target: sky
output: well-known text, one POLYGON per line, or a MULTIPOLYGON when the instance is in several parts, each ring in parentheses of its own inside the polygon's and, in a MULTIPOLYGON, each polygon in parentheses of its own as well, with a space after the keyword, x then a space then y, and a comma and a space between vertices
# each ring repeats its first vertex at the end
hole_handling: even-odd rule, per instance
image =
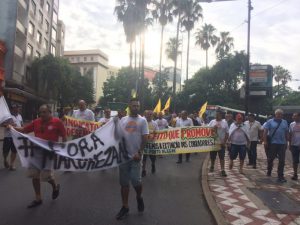
MULTIPOLYGON (((280 65, 289 70, 293 78, 300 80, 300 57, 296 54, 300 54, 300 4, 299 0, 252 0, 253 9, 251 12, 252 17, 251 24, 250 53, 251 63, 270 64, 274 66, 280 65)), ((65 23, 66 29, 65 50, 76 50, 99 49, 106 53, 109 57, 109 64, 118 67, 129 66, 129 46, 126 41, 122 23, 118 22, 114 14, 115 0, 60 0, 59 18, 65 23)), ((232 1, 207 3, 202 3, 203 13, 203 19, 195 24, 195 29, 191 32, 189 70, 189 78, 202 67, 205 67, 205 53, 199 46, 195 46, 195 37, 194 33, 206 23, 211 24, 217 29, 217 33, 224 31, 229 31, 234 40, 234 51, 246 51, 247 45, 247 24, 248 0, 236 0, 232 1)), ((145 65, 150 67, 159 68, 160 32, 161 28, 158 23, 154 23, 153 26, 149 27, 146 34, 145 55, 145 65)), ((182 57, 179 57, 178 65, 182 70, 182 81, 186 76, 186 59, 187 33, 183 31, 180 35, 183 40, 182 53, 182 57)), ((176 23, 174 22, 166 26, 164 37, 164 46, 170 37, 176 37, 176 23)), ((208 65, 211 66, 216 62, 216 57, 213 49, 209 49, 208 65)), ((173 66, 173 62, 166 58, 164 53, 163 64, 164 67, 173 66)), ((296 90, 300 85, 300 81, 291 81, 288 85, 296 90)))

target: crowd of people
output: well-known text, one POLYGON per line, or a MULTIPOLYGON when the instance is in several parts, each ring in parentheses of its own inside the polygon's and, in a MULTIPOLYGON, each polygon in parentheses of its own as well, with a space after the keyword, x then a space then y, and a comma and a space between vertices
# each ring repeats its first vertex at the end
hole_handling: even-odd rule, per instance
MULTIPOLYGON (((150 158, 151 164, 151 173, 156 173, 156 155, 143 155, 143 148, 146 143, 149 132, 154 132, 158 130, 169 129, 173 127, 204 126, 214 127, 217 135, 215 140, 219 147, 217 151, 210 152, 210 172, 214 172, 217 156, 218 156, 221 170, 219 175, 226 177, 225 159, 226 151, 227 150, 230 162, 228 170, 233 168, 235 160, 239 157, 239 172, 243 175, 245 160, 248 155, 248 165, 255 169, 257 168, 257 145, 263 142, 267 158, 267 176, 271 176, 275 157, 279 160, 277 172, 278 182, 286 182, 284 175, 286 149, 290 149, 292 154, 294 171, 293 180, 298 180, 297 172, 298 168, 300 151, 300 113, 295 113, 293 119, 295 120, 289 125, 283 118, 283 111, 279 109, 275 110, 274 118, 270 118, 266 123, 262 125, 255 119, 255 115, 251 114, 246 118, 241 114, 237 114, 234 119, 232 114, 228 113, 225 116, 222 111, 216 111, 215 119, 207 121, 205 117, 201 119, 197 113, 188 114, 185 110, 177 114, 170 114, 168 110, 163 112, 155 113, 151 110, 146 110, 141 116, 139 113, 140 105, 138 99, 134 98, 129 101, 129 115, 126 116, 124 110, 118 112, 116 117, 111 117, 111 111, 108 107, 104 109, 104 117, 100 118, 92 110, 88 109, 84 100, 78 101, 78 109, 72 111, 68 110, 64 110, 64 114, 82 120, 95 121, 104 124, 110 122, 119 123, 126 141, 126 146, 129 154, 132 160, 127 163, 123 164, 119 167, 119 179, 121 188, 122 206, 116 217, 118 219, 122 219, 127 216, 129 209, 128 201, 129 191, 129 183, 131 182, 136 192, 136 196, 138 211, 144 211, 144 202, 142 196, 142 178, 147 175, 146 163, 148 158, 150 158)), ((51 108, 46 105, 42 105, 39 109, 39 117, 24 127, 22 118, 18 111, 18 107, 14 105, 11 107, 12 119, 6 128, 3 146, 4 167, 15 171, 16 150, 9 130, 12 126, 17 130, 21 132, 28 133, 33 132, 36 137, 52 141, 66 141, 66 132, 62 120, 52 115, 51 108), (8 161, 8 155, 11 150, 10 161, 8 161)), ((42 204, 40 181, 47 181, 52 187, 52 198, 56 199, 59 195, 60 186, 55 180, 54 176, 52 171, 42 171, 32 166, 32 168, 28 168, 28 176, 32 178, 32 182, 35 193, 35 200, 28 205, 28 208, 33 208, 42 204)), ((183 155, 178 153, 178 159, 176 163, 181 164, 183 161, 183 155)), ((189 163, 191 154, 185 154, 185 161, 189 163)))

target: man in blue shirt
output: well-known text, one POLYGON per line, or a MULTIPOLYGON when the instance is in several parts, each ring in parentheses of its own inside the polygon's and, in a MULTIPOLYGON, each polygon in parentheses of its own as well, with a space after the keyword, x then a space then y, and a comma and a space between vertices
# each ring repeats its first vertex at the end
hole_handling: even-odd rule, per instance
POLYGON ((285 154, 287 147, 288 133, 289 129, 288 126, 287 121, 282 119, 283 115, 283 111, 281 109, 277 109, 275 112, 275 117, 272 119, 268 120, 264 127, 264 140, 265 148, 268 149, 268 165, 267 176, 271 176, 273 166, 273 162, 277 155, 279 161, 277 174, 278 172, 278 182, 282 183, 287 181, 284 177, 285 154))

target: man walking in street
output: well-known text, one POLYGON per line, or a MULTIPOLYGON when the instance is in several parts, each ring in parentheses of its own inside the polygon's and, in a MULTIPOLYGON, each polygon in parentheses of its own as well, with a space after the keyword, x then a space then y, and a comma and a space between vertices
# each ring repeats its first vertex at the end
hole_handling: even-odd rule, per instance
POLYGON ((168 121, 164 118, 163 117, 163 113, 161 112, 158 113, 158 118, 155 122, 157 123, 159 130, 167 129, 168 127, 168 121))
MULTIPOLYGON (((142 117, 138 114, 140 107, 140 101, 136 98, 132 98, 129 103, 130 115, 123 117, 120 121, 121 132, 126 142, 126 148, 128 152, 129 157, 133 159, 119 166, 119 174, 121 189, 122 203, 122 207, 119 212, 116 216, 116 219, 120 220, 124 218, 128 215, 129 209, 128 201, 129 193, 129 182, 131 182, 136 192, 137 207, 139 212, 144 212, 144 202, 142 196, 141 168, 141 162, 143 153, 144 145, 146 144, 149 133, 148 125, 146 119, 142 117)), ((118 121, 117 117, 113 121, 118 121)))
POLYGON ((268 149, 268 161, 267 176, 271 176, 272 171, 273 167, 273 162, 277 155, 279 161, 277 173, 278 173, 278 182, 283 183, 287 181, 284 177, 285 155, 287 146, 288 134, 288 125, 286 120, 282 119, 283 117, 283 112, 280 108, 275 111, 275 117, 267 122, 264 127, 264 140, 265 148, 268 149))
MULTIPOLYGON (((62 122, 59 118, 52 117, 51 112, 51 108, 47 105, 42 105, 39 109, 39 114, 40 118, 36 119, 26 126, 19 128, 15 128, 18 132, 29 133, 34 132, 34 135, 39 138, 55 142, 59 142, 59 137, 61 137, 63 142, 67 141, 66 140, 66 132, 64 126, 62 122)), ((45 181, 52 185, 52 198, 53 200, 57 198, 59 194, 60 186, 56 182, 54 176, 53 171, 49 170, 44 170, 33 165, 28 168, 28 177, 32 178, 32 182, 35 193, 36 199, 29 204, 27 208, 32 208, 38 206, 42 204, 41 189, 41 181, 45 181)), ((42 160, 41 158, 36 160, 42 160)))
POLYGON ((222 112, 218 111, 216 113, 216 119, 212 120, 209 124, 208 126, 213 127, 216 129, 217 137, 216 144, 218 144, 220 145, 220 149, 217 151, 211 151, 210 154, 211 165, 210 168, 210 172, 213 172, 214 170, 215 162, 217 154, 218 154, 220 162, 221 170, 221 176, 226 177, 227 175, 225 171, 225 160, 224 162, 225 154, 225 147, 228 137, 228 126, 226 121, 222 119, 222 112))
POLYGON ((253 166, 254 169, 256 169, 257 151, 257 145, 262 136, 262 128, 261 123, 255 120, 255 115, 253 114, 251 114, 247 117, 250 119, 245 122, 245 123, 249 130, 250 142, 250 146, 247 150, 248 154, 249 165, 253 166))
MULTIPOLYGON (((176 127, 184 127, 193 126, 193 123, 191 119, 187 117, 189 116, 188 115, 187 111, 182 111, 181 115, 181 119, 180 117, 176 122, 176 127)), ((178 154, 178 161, 175 163, 181 164, 182 162, 182 155, 184 154, 178 154)), ((186 154, 186 162, 189 162, 190 160, 190 153, 186 153, 185 156, 186 154)))
POLYGON ((110 122, 111 116, 111 112, 110 108, 105 108, 104 111, 104 117, 99 119, 98 123, 99 122, 103 125, 107 123, 109 120, 110 122))
MULTIPOLYGON (((12 171, 16 170, 15 165, 15 161, 17 153, 17 151, 13 142, 10 131, 7 127, 4 132, 3 149, 3 155, 4 163, 4 167, 12 171), (11 151, 10 158, 10 162, 9 164, 7 159, 10 151, 11 151)), ((18 127, 22 127, 23 125, 23 121, 22 117, 19 113, 19 108, 17 105, 13 104, 11 108, 11 114, 12 119, 8 122, 13 125, 11 126, 18 127)))
MULTIPOLYGON (((152 133, 158 130, 158 127, 155 121, 153 121, 153 112, 150 110, 146 110, 144 114, 145 117, 147 121, 148 125, 149 132, 152 133)), ((154 155, 149 155, 150 161, 151 159, 151 172, 154 173, 156 172, 155 162, 156 160, 156 156, 154 155)), ((145 177, 146 175, 146 163, 148 156, 148 155, 143 155, 143 162, 142 177, 145 177)))
POLYGON ((92 121, 94 122, 95 121, 95 117, 93 111, 87 108, 86 103, 84 100, 80 100, 78 103, 78 109, 73 111, 73 116, 74 118, 83 120, 92 121))
POLYGON ((293 114, 294 120, 295 121, 291 123, 289 129, 289 136, 290 150, 292 154, 293 162, 293 169, 294 173, 292 179, 293 180, 298 180, 298 176, 297 174, 299 161, 300 153, 300 113, 295 113, 293 114))

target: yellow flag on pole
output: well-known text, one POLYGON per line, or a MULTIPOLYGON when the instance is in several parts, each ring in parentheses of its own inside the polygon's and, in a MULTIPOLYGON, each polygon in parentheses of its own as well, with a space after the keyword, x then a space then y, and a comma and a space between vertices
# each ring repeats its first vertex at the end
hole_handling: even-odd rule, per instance
POLYGON ((169 109, 170 107, 171 101, 171 97, 169 97, 167 101, 163 110, 161 111, 165 112, 164 111, 169 109))
POLYGON ((160 98, 154 110, 152 111, 157 113, 161 112, 161 100, 160 98))
POLYGON ((201 119, 203 115, 206 111, 207 106, 208 102, 205 102, 202 106, 199 112, 199 116, 201 119))

